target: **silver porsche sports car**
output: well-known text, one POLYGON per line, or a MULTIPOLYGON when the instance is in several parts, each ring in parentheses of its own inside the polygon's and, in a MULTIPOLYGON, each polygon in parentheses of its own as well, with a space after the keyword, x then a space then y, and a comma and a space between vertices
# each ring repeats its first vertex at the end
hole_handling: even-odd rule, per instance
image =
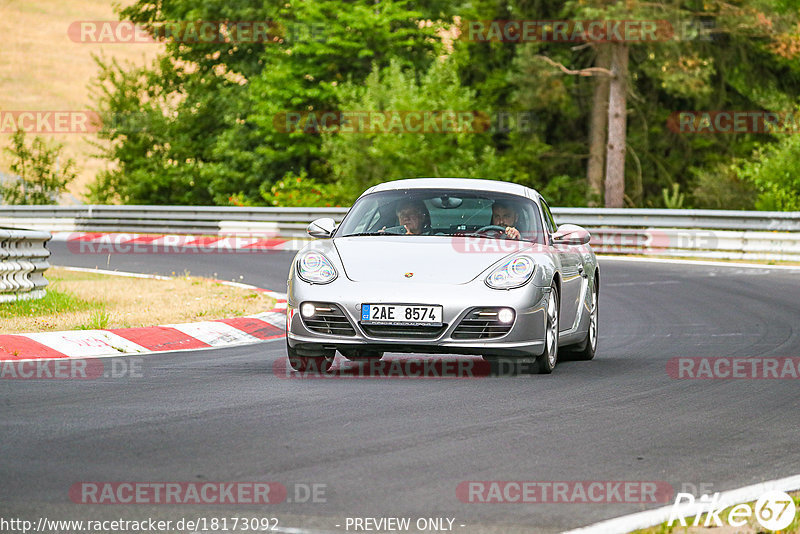
POLYGON ((313 221, 307 232, 317 239, 299 251, 289 271, 287 313, 287 351, 291 366, 298 371, 328 372, 338 350, 344 357, 356 361, 382 358, 384 352, 480 355, 491 361, 512 358, 543 374, 552 372, 562 350, 579 359, 593 359, 597 344, 599 267, 585 228, 567 224, 556 227, 548 205, 538 192, 518 184, 488 180, 445 178, 425 178, 394 181, 371 187, 359 197, 338 227, 330 217, 313 221))

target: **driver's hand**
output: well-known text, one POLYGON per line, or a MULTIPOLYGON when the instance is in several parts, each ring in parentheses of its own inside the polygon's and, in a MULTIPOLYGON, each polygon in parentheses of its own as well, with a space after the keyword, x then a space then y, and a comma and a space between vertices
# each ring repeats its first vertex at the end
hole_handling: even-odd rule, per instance
POLYGON ((520 233, 516 228, 512 227, 506 227, 505 230, 505 234, 510 238, 515 240, 520 238, 520 233))

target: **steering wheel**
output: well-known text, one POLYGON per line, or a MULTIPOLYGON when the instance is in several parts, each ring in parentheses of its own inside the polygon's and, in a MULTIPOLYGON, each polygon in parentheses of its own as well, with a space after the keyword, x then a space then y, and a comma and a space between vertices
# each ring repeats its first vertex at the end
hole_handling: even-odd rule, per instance
POLYGON ((475 231, 475 233, 485 233, 489 236, 495 238, 505 234, 505 227, 496 225, 488 225, 480 228, 475 231))
POLYGON ((396 226, 387 227, 381 230, 380 232, 393 235, 406 235, 407 233, 406 229, 404 225, 394 225, 396 226))

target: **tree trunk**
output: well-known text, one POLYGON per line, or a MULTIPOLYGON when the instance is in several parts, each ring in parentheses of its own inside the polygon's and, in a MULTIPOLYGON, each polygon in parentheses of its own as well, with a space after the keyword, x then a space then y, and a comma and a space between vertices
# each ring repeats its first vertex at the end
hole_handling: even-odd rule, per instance
MULTIPOLYGON (((604 171, 606 144, 606 135, 608 123, 608 111, 610 78, 602 75, 594 76, 594 88, 589 130, 589 158, 587 168, 587 179, 588 183, 587 198, 588 206, 597 206, 602 204, 604 171)), ((610 69, 611 57, 611 43, 604 42, 596 44, 596 52, 595 67, 610 69)))
POLYGON ((612 43, 611 68, 613 76, 610 82, 609 93, 608 120, 608 141, 606 157, 605 206, 611 208, 620 208, 624 206, 625 178, 626 128, 626 85, 628 73, 628 46, 623 43, 612 43))

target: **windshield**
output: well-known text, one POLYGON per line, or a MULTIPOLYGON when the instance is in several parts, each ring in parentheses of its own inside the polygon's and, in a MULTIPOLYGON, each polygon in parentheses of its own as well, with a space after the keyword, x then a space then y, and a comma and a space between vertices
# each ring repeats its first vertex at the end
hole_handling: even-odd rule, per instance
POLYGON ((393 235, 406 236, 413 235, 454 236, 473 235, 481 237, 515 239, 543 243, 543 233, 537 205, 532 200, 519 196, 483 191, 428 189, 412 189, 379 192, 364 196, 357 200, 335 233, 336 237, 363 235, 393 235))

